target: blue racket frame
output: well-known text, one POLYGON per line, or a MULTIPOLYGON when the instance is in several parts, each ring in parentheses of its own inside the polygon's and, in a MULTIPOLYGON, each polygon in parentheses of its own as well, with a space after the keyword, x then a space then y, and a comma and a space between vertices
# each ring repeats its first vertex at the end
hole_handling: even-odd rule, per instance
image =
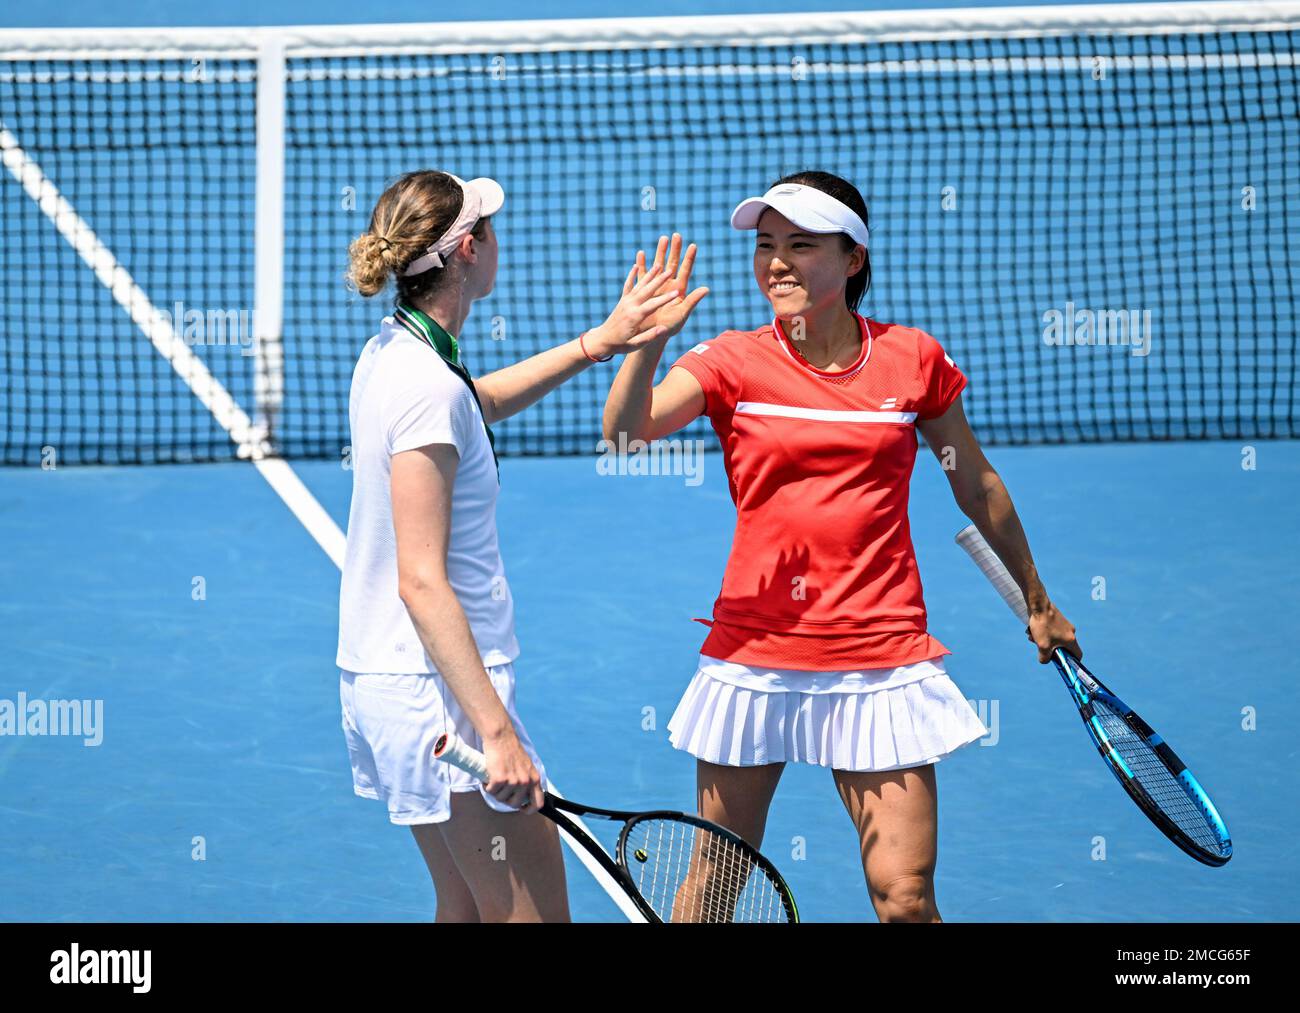
POLYGON ((1213 802, 1192 773, 1162 738, 1138 715, 1110 690, 1079 661, 1058 647, 1053 653, 1053 660, 1075 702, 1086 729, 1106 764, 1126 792, 1148 817, 1170 840, 1191 857, 1209 866, 1218 867, 1227 863, 1233 855, 1232 842, 1226 826, 1213 802), (1141 786, 1130 768, 1111 743, 1096 713, 1095 701, 1101 699, 1121 717, 1130 729, 1146 741, 1166 767, 1178 780, 1188 796, 1200 809, 1207 823, 1219 838, 1218 850, 1209 850, 1198 844, 1175 823, 1141 786))

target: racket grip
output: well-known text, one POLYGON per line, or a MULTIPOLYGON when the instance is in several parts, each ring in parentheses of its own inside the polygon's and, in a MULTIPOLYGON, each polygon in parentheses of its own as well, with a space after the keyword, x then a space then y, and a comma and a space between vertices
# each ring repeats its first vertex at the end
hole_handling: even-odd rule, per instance
POLYGON ((485 783, 488 779, 488 772, 484 755, 470 746, 453 731, 449 729, 441 735, 435 743, 434 758, 450 764, 476 777, 485 783))
POLYGON ((1007 604, 1023 623, 1028 623, 1029 615, 1023 594, 1009 572, 974 525, 969 525, 957 534, 955 540, 970 556, 1007 604))

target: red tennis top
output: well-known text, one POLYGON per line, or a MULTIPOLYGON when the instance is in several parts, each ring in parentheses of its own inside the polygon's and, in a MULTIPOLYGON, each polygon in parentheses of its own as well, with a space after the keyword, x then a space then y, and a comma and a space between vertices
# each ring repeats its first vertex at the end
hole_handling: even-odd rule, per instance
POLYGON ((951 653, 928 633, 922 587, 907 518, 909 484, 917 449, 916 421, 943 415, 966 386, 966 378, 933 337, 917 329, 855 317, 864 335, 858 361, 842 372, 818 371, 799 356, 777 321, 752 332, 728 331, 687 351, 674 365, 695 375, 704 391, 707 413, 720 440, 737 518, 732 549, 702 654, 745 664, 814 671, 893 667, 951 653))

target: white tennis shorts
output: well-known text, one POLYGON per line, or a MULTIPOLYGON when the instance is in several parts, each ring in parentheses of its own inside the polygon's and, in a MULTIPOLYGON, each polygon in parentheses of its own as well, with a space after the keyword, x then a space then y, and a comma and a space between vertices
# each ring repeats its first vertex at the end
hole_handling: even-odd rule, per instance
MULTIPOLYGON (((340 694, 343 728, 351 760, 355 794, 387 803, 391 823, 403 825, 443 822, 450 818, 451 792, 479 791, 489 806, 500 812, 516 811, 488 795, 476 778, 433 757, 438 737, 449 727, 468 744, 481 751, 482 741, 441 677, 434 674, 360 674, 340 670, 340 694)), ((515 709, 515 683, 512 664, 487 668, 489 677, 510 718, 521 744, 547 785, 545 769, 515 709)))

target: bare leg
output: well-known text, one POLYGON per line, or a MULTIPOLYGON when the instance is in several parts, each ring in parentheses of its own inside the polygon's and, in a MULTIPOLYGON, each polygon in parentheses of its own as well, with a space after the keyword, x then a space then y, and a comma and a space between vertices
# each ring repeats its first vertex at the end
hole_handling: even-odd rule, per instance
POLYGON ((880 922, 941 922, 935 899, 933 878, 937 860, 937 788, 933 764, 887 772, 858 772, 834 771, 837 790, 859 833, 862 863, 872 903, 880 922))
POLYGON ((480 916, 469 887, 460 872, 444 840, 439 824, 428 823, 415 825, 410 828, 430 872, 436 890, 436 907, 435 922, 475 923, 480 921, 480 916))
POLYGON ((724 766, 697 759, 697 803, 699 814, 704 818, 722 825, 736 833, 756 848, 761 847, 770 804, 784 768, 784 762, 755 766, 724 766))
MULTIPOLYGON (((770 803, 784 766, 780 763, 751 767, 730 767, 697 760, 697 804, 700 815, 731 830, 756 847, 761 844, 770 803)), ((679 886, 674 899, 672 921, 728 922, 744 914, 737 912, 737 903, 753 871, 749 863, 731 846, 705 847, 703 837, 697 839, 689 870, 679 886)))
POLYGON ((451 795, 451 819, 436 825, 483 922, 566 922, 570 919, 564 866, 558 831, 554 824, 539 814, 500 813, 490 808, 478 792, 456 792, 451 795))

